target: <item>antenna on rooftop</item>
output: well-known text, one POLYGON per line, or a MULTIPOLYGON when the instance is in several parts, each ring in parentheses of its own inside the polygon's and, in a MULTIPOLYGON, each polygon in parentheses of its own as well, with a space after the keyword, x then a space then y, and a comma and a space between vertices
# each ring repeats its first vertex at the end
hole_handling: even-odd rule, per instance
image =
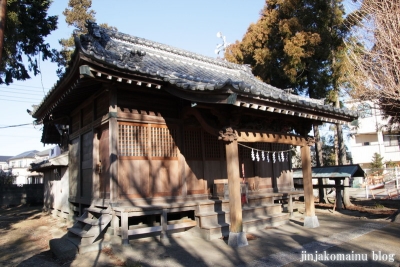
POLYGON ((226 41, 226 36, 223 36, 221 32, 219 32, 215 35, 219 38, 221 38, 223 43, 222 44, 218 44, 214 52, 215 52, 215 54, 219 55, 220 52, 224 52, 226 48, 226 47, 230 45, 231 44, 226 41))

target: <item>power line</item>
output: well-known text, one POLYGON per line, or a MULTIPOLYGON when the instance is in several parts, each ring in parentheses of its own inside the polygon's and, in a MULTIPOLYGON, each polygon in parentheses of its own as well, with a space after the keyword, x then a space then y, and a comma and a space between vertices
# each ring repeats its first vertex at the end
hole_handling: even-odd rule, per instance
MULTIPOLYGON (((33 104, 32 101, 20 101, 16 100, 4 99, 0 99, 0 101, 16 102, 20 102, 33 104)), ((41 101, 36 102, 38 103, 41 101)))
POLYGON ((15 93, 28 92, 32 92, 36 94, 42 95, 42 93, 37 91, 38 90, 19 89, 21 88, 7 88, 5 89, 1 89, 0 92, 10 92, 15 93), (11 89, 10 91, 9 89, 10 89, 11 89), (13 91, 12 89, 14 89, 13 91), (16 91, 17 90, 19 91, 16 91))
MULTIPOLYGON (((20 98, 35 99, 43 99, 39 96, 30 96, 24 97, 25 94, 15 95, 3 95, 0 91, 0 97, 7 97, 20 98)), ((5 92, 6 94, 8 93, 6 92, 5 92)))
POLYGON ((42 100, 40 98, 30 97, 17 96, 13 96, 1 95, 0 93, 0 97, 10 98, 19 100, 23 100, 25 99, 38 102, 42 100))
POLYGON ((15 138, 13 137, 18 138, 29 138, 33 139, 33 138, 37 139, 37 136, 33 136, 31 135, 27 136, 19 135, 0 135, 2 137, 11 137, 15 138))
POLYGON ((33 123, 28 123, 26 124, 12 125, 1 127, 0 128, 1 129, 8 128, 17 127, 29 125, 33 125, 33 123))
MULTIPOLYGON (((42 87, 26 85, 14 84, 14 83, 11 85, 15 86, 24 87, 33 88, 37 88, 42 89, 42 87)), ((52 89, 50 88, 44 88, 47 89, 52 89)), ((6 87, 9 88, 9 86, 6 87)))
MULTIPOLYGON (((34 128, 33 126, 33 128, 28 126, 26 127, 22 126, 17 128, 21 129, 34 130, 40 130, 38 128, 34 128)), ((12 129, 11 127, 10 129, 12 129)))
POLYGON ((36 101, 40 101, 41 100, 40 96, 35 96, 27 97, 12 95, 6 95, 0 94, 0 97, 8 97, 20 99, 22 98, 24 99, 28 99, 36 101))

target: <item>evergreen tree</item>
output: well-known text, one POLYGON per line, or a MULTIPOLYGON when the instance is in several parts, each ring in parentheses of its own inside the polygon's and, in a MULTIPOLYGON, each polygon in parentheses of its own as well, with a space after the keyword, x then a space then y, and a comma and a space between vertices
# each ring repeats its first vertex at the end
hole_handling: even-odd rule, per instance
POLYGON ((7 85, 13 82, 14 79, 19 80, 25 80, 30 78, 29 71, 33 71, 34 76, 40 73, 39 64, 39 60, 55 60, 57 51, 51 49, 49 44, 45 42, 44 38, 57 28, 57 16, 48 16, 47 12, 52 0, 8 0, 6 4, 6 19, 2 18, 2 29, 4 34, 4 38, 1 56, 0 69, 0 84, 6 83, 7 85), (27 59, 27 66, 24 65, 23 58, 25 55, 27 59))
MULTIPOLYGON (((73 34, 68 38, 58 40, 62 47, 58 61, 59 68, 57 71, 60 76, 63 71, 63 67, 67 66, 68 61, 70 60, 73 52, 75 48, 74 36, 79 36, 82 34, 86 34, 87 30, 85 26, 87 20, 96 21, 95 16, 96 12, 91 9, 92 0, 69 0, 68 7, 63 11, 63 15, 66 17, 66 21, 69 26, 75 27, 73 34)), ((107 29, 117 30, 117 28, 109 26, 105 23, 99 25, 107 29)))
POLYGON ((0 185, 5 184, 12 184, 14 179, 16 178, 16 176, 12 174, 11 170, 10 172, 6 172, 2 170, 0 170, 0 185))
POLYGON ((313 98, 324 98, 333 87, 334 80, 333 69, 333 59, 334 53, 343 43, 342 38, 348 31, 344 23, 344 10, 341 0, 335 0, 335 5, 325 0, 266 0, 266 4, 257 23, 251 24, 241 42, 238 41, 227 49, 225 56, 227 60, 242 64, 251 64, 254 74, 264 81, 279 88, 293 88, 297 94, 305 94, 313 98))
POLYGON ((371 163, 370 164, 372 173, 373 172, 378 172, 378 173, 380 176, 383 172, 383 170, 382 170, 384 166, 383 161, 384 158, 378 153, 374 153, 371 163))
MULTIPOLYGON (((282 89, 293 88, 295 93, 305 95, 314 98, 327 98, 328 102, 338 105, 340 85, 346 84, 346 78, 342 69, 347 62, 344 56, 346 52, 345 39, 350 38, 349 33, 355 22, 353 13, 345 18, 345 11, 341 0, 266 0, 266 4, 257 23, 251 24, 241 42, 237 41, 226 50, 225 57, 229 61, 241 64, 248 64, 252 66, 253 73, 265 82, 282 89)), ((341 155, 345 155, 340 126, 338 128, 341 151, 341 155)), ((318 146, 318 165, 322 165, 321 153, 318 146)), ((319 126, 315 125, 314 130, 319 126)), ((317 140, 321 139, 316 135, 317 140)))

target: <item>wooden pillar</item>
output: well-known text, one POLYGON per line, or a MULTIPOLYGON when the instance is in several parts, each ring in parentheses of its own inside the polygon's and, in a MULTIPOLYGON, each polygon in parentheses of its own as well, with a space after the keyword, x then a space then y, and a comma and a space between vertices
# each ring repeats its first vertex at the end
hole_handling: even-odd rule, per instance
POLYGON ((111 234, 116 236, 119 228, 120 228, 119 224, 120 220, 116 214, 115 210, 112 210, 112 214, 111 227, 110 232, 111 230, 111 234))
POLYGON ((117 109, 117 93, 116 89, 111 89, 110 87, 109 93, 110 91, 109 118, 109 140, 110 162, 110 199, 111 203, 116 202, 118 199, 118 140, 118 132, 117 109))
POLYGON ((336 202, 336 210, 342 210, 342 198, 341 189, 342 191, 341 180, 337 178, 336 178, 335 180, 336 202))
POLYGON ((293 208, 293 196, 291 195, 289 195, 289 201, 288 206, 289 216, 290 214, 289 218, 293 218, 294 217, 293 208))
POLYGON ((226 144, 227 168, 228 182, 229 196, 230 218, 231 223, 230 230, 231 232, 238 233, 243 231, 242 220, 242 212, 240 190, 240 176, 239 167, 238 150, 237 141, 234 141, 226 144))
POLYGON ((98 163, 99 163, 99 141, 98 134, 99 136, 98 130, 94 129, 93 134, 93 145, 92 152, 93 158, 92 156, 93 164, 92 168, 93 172, 93 181, 92 188, 93 186, 92 192, 93 190, 92 195, 94 199, 98 199, 102 197, 100 193, 100 179, 98 163))
POLYGON ((318 178, 318 183, 319 199, 319 203, 324 203, 325 199, 325 192, 323 182, 323 178, 318 178))
POLYGON ((352 204, 350 200, 350 195, 349 191, 350 185, 350 178, 348 177, 347 176, 344 180, 343 187, 344 185, 343 192, 343 202, 346 209, 351 206, 352 206, 352 204))
POLYGON ((160 214, 161 233, 160 237, 162 242, 166 242, 165 241, 167 238, 167 230, 168 226, 167 211, 168 213, 167 209, 163 209, 161 215, 160 214))
POLYGON ((248 244, 246 235, 243 231, 242 211, 240 189, 240 179, 238 147, 237 136, 235 132, 232 128, 227 128, 222 131, 220 131, 220 135, 219 139, 225 141, 227 169, 228 182, 229 198, 230 220, 230 231, 229 235, 228 244, 233 247, 238 247, 247 246, 248 244))
POLYGON ((128 220, 128 212, 124 211, 121 211, 121 232, 122 244, 125 245, 129 245, 129 240, 128 231, 129 227, 128 220))
POLYGON ((305 215, 304 226, 310 228, 315 228, 319 226, 319 224, 316 214, 315 216, 314 196, 313 191, 312 176, 311 163, 310 146, 306 145, 301 148, 301 158, 302 162, 303 182, 304 193, 305 209, 305 215))

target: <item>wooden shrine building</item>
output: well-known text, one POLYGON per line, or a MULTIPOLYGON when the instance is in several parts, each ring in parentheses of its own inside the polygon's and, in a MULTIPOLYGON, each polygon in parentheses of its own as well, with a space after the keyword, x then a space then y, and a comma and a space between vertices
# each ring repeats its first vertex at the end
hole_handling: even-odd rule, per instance
POLYGON ((317 227, 312 191, 310 151, 309 146, 313 145, 313 138, 307 136, 313 125, 325 122, 345 124, 356 118, 355 112, 326 105, 321 101, 297 96, 263 83, 253 76, 249 67, 206 57, 158 43, 101 28, 88 21, 88 34, 76 39, 76 49, 67 71, 33 112, 33 118, 44 125, 42 143, 60 145, 63 152, 60 156, 68 155, 68 167, 50 165, 60 169, 56 177, 50 167, 43 168, 47 190, 47 208, 60 215, 76 219, 74 227, 70 228, 71 235, 82 237, 82 244, 91 244, 103 232, 121 237, 124 243, 133 238, 159 232, 162 238, 175 231, 188 230, 209 239, 229 234, 229 243, 234 246, 244 245, 242 232, 267 225, 277 225, 287 222, 289 217, 274 200, 302 193, 294 190, 290 152, 291 146, 301 146, 306 212, 305 227, 317 227), (247 192, 247 197, 243 198, 242 192, 247 192))

